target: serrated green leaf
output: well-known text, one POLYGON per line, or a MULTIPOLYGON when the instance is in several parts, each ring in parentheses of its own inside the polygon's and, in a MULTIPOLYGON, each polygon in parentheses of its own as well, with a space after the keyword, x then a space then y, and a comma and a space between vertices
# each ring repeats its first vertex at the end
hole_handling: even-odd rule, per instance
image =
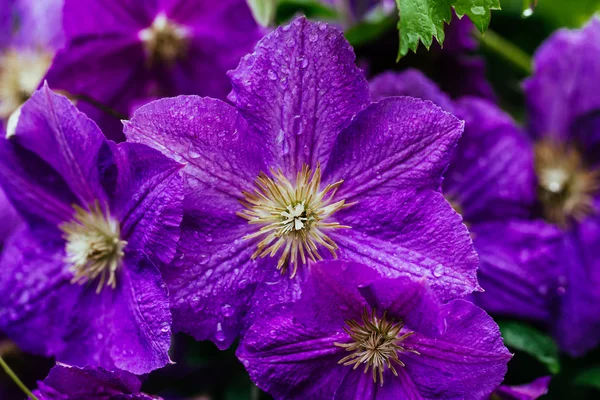
POLYGON ((452 4, 458 16, 462 16, 466 14, 476 27, 481 33, 485 32, 489 25, 491 17, 491 10, 500 10, 500 4, 499 0, 455 0, 452 4))
POLYGON ((415 51, 421 41, 428 50, 434 38, 442 45, 444 38, 444 23, 449 23, 452 17, 453 6, 458 16, 467 15, 482 33, 487 29, 491 16, 491 10, 500 9, 499 0, 396 0, 399 16, 398 26, 400 38, 400 43, 398 59, 407 54, 409 50, 415 51))
POLYGON ((582 386, 586 386, 595 388, 600 389, 600 366, 596 366, 582 372, 575 377, 574 382, 577 385, 582 386))
POLYGON ((277 8, 278 0, 246 0, 256 21, 261 25, 265 27, 271 25, 274 21, 276 13, 277 8))
POLYGON ((545 365, 552 374, 557 374, 560 370, 560 365, 557 345, 551 337, 526 324, 519 322, 501 322, 497 322, 500 328, 505 345, 510 348, 522 351, 532 356, 545 365))

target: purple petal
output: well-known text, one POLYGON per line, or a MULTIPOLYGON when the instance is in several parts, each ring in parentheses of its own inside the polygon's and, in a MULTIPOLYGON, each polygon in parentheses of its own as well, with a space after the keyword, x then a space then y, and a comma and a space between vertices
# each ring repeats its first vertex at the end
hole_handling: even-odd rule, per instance
POLYGON ((23 350, 44 355, 56 354, 67 349, 63 336, 64 330, 77 301, 81 287, 69 283, 72 276, 64 262, 63 242, 57 240, 55 233, 48 234, 42 231, 31 232, 23 226, 5 244, 0 265, 0 292, 4 295, 0 296, 0 329, 19 345, 23 350))
POLYGON ((408 328, 430 336, 438 336, 443 332, 444 321, 441 317, 441 304, 424 280, 416 281, 406 277, 394 278, 396 279, 382 278, 359 288, 361 295, 365 298, 372 309, 386 312, 389 317, 398 320, 402 320, 408 328))
POLYGON ((83 286, 70 283, 72 275, 64 261, 64 245, 58 238, 46 235, 38 230, 34 233, 24 230, 10 239, 3 253, 0 286, 4 295, 0 300, 0 329, 5 332, 25 350, 46 355, 54 355, 58 360, 80 365, 95 364, 111 369, 116 367, 140 374, 162 367, 169 362, 170 327, 171 321, 167 290, 158 270, 146 257, 126 257, 117 277, 117 290, 106 287, 98 294, 94 284, 83 286))
POLYGON ((530 143, 511 118, 495 105, 485 100, 473 98, 464 98, 457 103, 456 110, 457 116, 465 120, 465 131, 457 147, 449 168, 445 175, 444 190, 445 195, 459 206, 465 219, 471 223, 488 220, 502 219, 512 216, 528 216, 535 197, 536 184, 533 163, 533 152, 530 143))
POLYGON ((155 6, 155 2, 150 2, 134 0, 90 0, 83 3, 77 0, 64 0, 63 16, 63 23, 67 40, 85 36, 116 34, 136 36, 138 31, 147 27, 145 22, 153 20, 152 10, 155 6))
POLYGON ((495 390, 493 394, 500 400, 534 400, 542 396, 548 392, 548 388, 551 378, 550 376, 546 376, 537 379, 530 383, 522 385, 514 386, 502 385, 495 390))
POLYGON ((540 48, 535 55, 534 62, 534 74, 525 82, 524 87, 529 113, 529 126, 532 133, 536 138, 548 135, 560 140, 568 139, 569 128, 578 117, 600 108, 600 102, 598 82, 596 78, 600 73, 600 59, 597 55, 600 50, 600 20, 594 17, 583 29, 570 31, 563 29, 552 35, 540 48))
POLYGON ((319 321, 319 326, 337 329, 344 325, 344 321, 350 318, 360 319, 362 313, 367 303, 357 288, 380 278, 379 274, 373 269, 355 262, 337 260, 335 261, 322 261, 310 265, 308 277, 302 288, 302 296, 303 300, 294 310, 294 315, 297 321, 306 325, 310 325, 312 321, 319 321))
POLYGON ((412 69, 401 72, 396 72, 388 71, 377 76, 370 81, 370 91, 373 101, 379 101, 385 98, 395 96, 406 96, 418 98, 431 101, 446 111, 452 112, 454 108, 452 101, 449 97, 437 87, 437 85, 418 70, 412 69))
POLYGON ((386 99, 371 105, 357 115, 350 126, 340 133, 334 145, 331 157, 323 175, 323 182, 345 181, 339 191, 339 197, 352 201, 359 200, 366 194, 389 194, 396 190, 429 189, 437 190, 440 186, 442 173, 447 168, 451 153, 463 130, 463 124, 452 115, 443 111, 432 103, 407 97, 386 99))
POLYGON ((335 341, 341 341, 345 334, 340 326, 339 332, 325 333, 318 324, 305 325, 293 322, 292 307, 289 303, 273 306, 257 319, 241 341, 236 354, 246 368, 251 378, 259 387, 278 399, 285 399, 332 398, 334 392, 343 378, 351 369, 337 364, 338 360, 344 357, 343 349, 334 345, 335 341))
POLYGON ((73 193, 82 204, 89 204, 96 200, 103 200, 102 191, 99 182, 99 173, 97 167, 98 154, 105 141, 104 137, 94 122, 78 111, 66 97, 55 94, 46 85, 35 93, 22 107, 15 134, 9 139, 41 158, 62 177, 73 193))
POLYGON ((574 226, 564 236, 564 242, 562 250, 559 256, 565 270, 558 278, 560 286, 557 290, 558 319, 554 328, 554 334, 561 349, 573 356, 580 356, 597 346, 600 340, 600 316, 597 311, 600 306, 600 293, 598 289, 600 285, 600 261, 597 256, 597 250, 600 243, 600 221, 596 218, 589 218, 574 226))
POLYGON ((141 383, 139 379, 133 375, 123 371, 109 371, 99 367, 86 366, 82 368, 58 363, 50 372, 44 381, 39 383, 39 389, 33 392, 40 400, 73 400, 86 399, 91 400, 95 399, 99 400, 103 399, 142 400, 159 399, 140 393, 141 383))
POLYGON ((171 331, 171 315, 169 309, 168 291, 156 266, 144 255, 140 254, 126 258, 117 277, 117 289, 106 287, 98 294, 95 285, 89 285, 82 291, 77 302, 77 313, 72 310, 68 325, 64 329, 65 338, 68 342, 68 347, 57 356, 57 360, 78 365, 97 365, 111 369, 118 368, 137 374, 143 374, 162 367, 171 362, 168 355, 171 331))
POLYGON ((21 219, 12 205, 8 200, 3 190, 0 187, 0 220, 2 223, 0 226, 0 251, 2 248, 3 244, 13 232, 15 232, 18 227, 21 223, 21 219))
POLYGON ((276 162, 286 173, 295 174, 304 163, 314 168, 318 163, 324 164, 328 159, 332 145, 341 129, 347 126, 353 116, 369 103, 368 85, 362 73, 354 64, 355 58, 352 49, 339 30, 326 24, 312 22, 300 17, 289 25, 281 27, 261 40, 253 53, 243 57, 237 69, 229 73, 233 88, 230 98, 241 111, 253 130, 261 134, 276 162))
POLYGON ((548 321, 551 314, 551 300, 558 284, 557 279, 562 269, 557 255, 562 241, 562 234, 554 227, 542 221, 514 221, 509 221, 472 225, 475 246, 480 258, 480 265, 478 273, 479 282, 485 292, 475 294, 475 303, 489 312, 544 321, 548 321))
POLYGON ((435 339, 423 336, 418 332, 406 339, 406 343, 421 354, 405 353, 406 370, 424 398, 445 397, 450 394, 456 395, 460 390, 464 391, 460 397, 468 400, 482 399, 489 395, 503 380, 511 355, 504 345, 497 325, 483 310, 463 300, 454 300, 443 307, 443 314, 446 320, 446 330, 442 336, 435 339))
POLYGON ((64 36, 62 28, 62 14, 63 0, 17 0, 15 3, 15 12, 18 14, 19 24, 18 30, 13 40, 17 45, 35 47, 44 47, 48 49, 58 49, 64 44, 64 36))
POLYGON ((133 112, 133 105, 146 101, 148 97, 150 76, 144 65, 144 57, 143 49, 136 36, 109 35, 100 37, 85 37, 70 44, 56 55, 46 78, 53 89, 64 91, 78 100, 78 107, 98 123, 107 137, 117 141, 122 141, 123 137, 121 123, 117 118, 89 104, 87 99, 98 102, 121 114, 128 116, 133 112))
POLYGON ((475 274, 478 261, 469 234, 460 217, 440 193, 425 190, 416 192, 392 192, 381 196, 361 197, 357 204, 336 214, 340 223, 350 226, 351 229, 338 230, 330 235, 340 248, 338 255, 341 259, 349 259, 369 265, 388 276, 409 276, 415 278, 426 278, 431 287, 441 299, 446 301, 453 298, 463 296, 478 288, 475 274))
POLYGON ((122 143, 117 145, 110 143, 112 160, 105 160, 103 180, 103 184, 109 198, 112 213, 121 221, 121 232, 128 242, 128 248, 144 249, 145 253, 153 259, 159 258, 162 263, 169 263, 175 254, 177 244, 180 234, 179 226, 182 220, 183 206, 182 180, 177 173, 183 166, 167 158, 159 152, 144 145, 131 143, 122 143))
MULTIPOLYGON (((193 96, 181 96, 177 98, 157 100, 137 110, 131 121, 126 123, 124 131, 129 141, 142 143, 161 151, 170 158, 187 164, 183 170, 189 189, 207 196, 217 196, 232 204, 242 197, 242 191, 251 191, 260 171, 268 171, 265 162, 269 160, 269 156, 260 137, 248 131, 247 124, 236 109, 221 101, 193 96)), ((241 211, 242 207, 238 204, 236 211, 241 211)))

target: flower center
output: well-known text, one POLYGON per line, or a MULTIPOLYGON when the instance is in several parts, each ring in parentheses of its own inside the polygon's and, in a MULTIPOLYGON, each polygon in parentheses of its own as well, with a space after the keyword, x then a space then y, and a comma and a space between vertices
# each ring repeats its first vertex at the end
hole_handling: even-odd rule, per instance
POLYGON ((140 31, 138 35, 145 48, 150 65, 157 63, 161 63, 171 65, 179 59, 184 57, 188 46, 188 30, 184 27, 179 25, 168 19, 164 13, 161 13, 156 16, 151 26, 140 31))
POLYGON ((66 242, 66 260, 70 265, 74 276, 71 282, 82 284, 100 277, 96 292, 99 293, 104 285, 116 288, 116 272, 124 255, 124 247, 128 243, 120 238, 120 225, 110 214, 108 209, 105 214, 97 202, 88 211, 74 205, 75 213, 73 220, 59 225, 64 234, 66 242))
POLYGON ((599 171, 587 168, 580 153, 575 147, 562 145, 548 140, 542 140, 535 145, 535 165, 538 182, 538 192, 546 220, 564 226, 571 217, 580 220, 595 211, 593 203, 594 195, 600 187, 600 178, 599 171))
POLYGON ((365 364, 364 373, 368 372, 369 368, 372 368, 373 382, 377 383, 377 377, 383 387, 383 374, 386 367, 390 369, 394 375, 399 376, 393 363, 397 364, 402 367, 406 366, 399 358, 399 352, 411 352, 415 354, 420 354, 416 351, 405 347, 400 344, 415 332, 408 332, 402 335, 399 334, 404 326, 402 319, 396 323, 393 319, 388 322, 385 312, 382 318, 378 318, 374 309, 370 314, 365 307, 362 316, 362 325, 353 320, 347 320, 344 329, 351 339, 352 343, 333 343, 337 346, 343 348, 351 354, 341 359, 338 363, 347 366, 353 365, 353 369, 357 369, 360 364, 365 364))
POLYGON ((49 68, 52 60, 52 54, 44 51, 30 50, 19 50, 11 49, 0 56, 0 118, 6 119, 26 101, 27 101, 39 85, 49 68))
POLYGON ((239 216, 248 220, 250 224, 262 225, 256 232, 244 237, 244 239, 263 237, 262 241, 257 244, 257 248, 252 258, 269 256, 273 257, 282 250, 277 266, 282 272, 286 271, 288 260, 291 265, 291 277, 295 276, 300 261, 305 265, 308 259, 314 261, 322 259, 318 249, 323 246, 336 258, 337 244, 324 232, 329 229, 350 228, 331 220, 331 216, 340 209, 351 206, 342 200, 333 203, 333 197, 343 181, 330 184, 320 191, 321 177, 320 165, 313 173, 306 164, 298 174, 294 185, 279 171, 272 171, 274 179, 261 172, 256 181, 256 188, 253 193, 243 192, 244 200, 240 201, 247 208, 239 216))

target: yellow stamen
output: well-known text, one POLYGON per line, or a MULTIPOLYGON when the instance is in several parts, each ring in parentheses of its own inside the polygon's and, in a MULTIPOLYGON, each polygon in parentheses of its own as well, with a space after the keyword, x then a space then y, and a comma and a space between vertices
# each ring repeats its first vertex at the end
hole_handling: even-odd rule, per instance
POLYGON ((112 218, 108 209, 104 212, 97 202, 86 210, 76 205, 74 207, 75 211, 74 220, 61 224, 59 228, 63 231, 66 242, 66 262, 70 264, 74 276, 71 282, 82 284, 100 277, 96 292, 99 293, 104 285, 116 288, 116 272, 124 255, 124 248, 128 242, 120 239, 120 227, 118 222, 112 218))
POLYGON ((585 165, 580 153, 575 147, 561 144, 547 140, 542 140, 535 145, 535 167, 538 180, 538 193, 546 219, 564 227, 572 217, 578 221, 595 212, 593 201, 595 195, 600 188, 600 171, 590 169, 585 165))
POLYGON ((402 319, 396 324, 394 320, 388 321, 384 312, 382 318, 378 318, 374 309, 370 314, 365 307, 362 316, 362 325, 353 320, 347 320, 344 329, 353 341, 349 343, 333 343, 337 346, 343 348, 351 354, 341 359, 338 363, 347 366, 352 366, 356 370, 360 364, 365 364, 364 373, 368 372, 369 368, 372 368, 372 377, 375 384, 378 378, 382 387, 384 379, 383 375, 386 368, 390 369, 394 375, 399 376, 393 363, 402 367, 406 366, 399 358, 399 352, 408 352, 420 354, 416 351, 405 347, 400 344, 415 332, 409 332, 399 335, 404 325, 402 319))
POLYGON ((329 184, 321 191, 321 170, 319 165, 313 173, 308 166, 304 165, 293 183, 285 177, 281 171, 272 171, 273 178, 261 172, 256 181, 256 188, 253 193, 243 192, 244 199, 242 203, 247 209, 237 214, 241 217, 247 219, 249 224, 263 225, 255 232, 243 238, 248 239, 262 237, 252 258, 269 256, 273 257, 282 250, 277 266, 282 272, 286 271, 288 260, 291 265, 291 277, 295 276, 299 263, 306 264, 309 259, 313 261, 322 259, 318 248, 325 247, 336 258, 337 244, 323 231, 330 229, 351 228, 330 220, 331 216, 339 210, 351 205, 342 200, 334 202, 333 197, 343 181, 329 184))
POLYGON ((168 65, 172 64, 185 56, 188 46, 188 30, 184 27, 179 25, 168 19, 164 13, 161 13, 156 16, 151 26, 140 31, 137 35, 144 45, 148 58, 149 64, 162 63, 168 65))
POLYGON ((52 54, 42 50, 22 50, 10 49, 0 56, 0 118, 6 119, 21 106, 24 102, 28 100, 39 85, 49 68, 52 60, 52 54))

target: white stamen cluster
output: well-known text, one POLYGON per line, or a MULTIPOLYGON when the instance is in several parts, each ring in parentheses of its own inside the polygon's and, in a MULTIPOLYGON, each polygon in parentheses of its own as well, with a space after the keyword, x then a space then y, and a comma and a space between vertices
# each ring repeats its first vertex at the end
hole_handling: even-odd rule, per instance
POLYGON ((394 375, 399 376, 393 363, 402 367, 406 366, 399 358, 399 352, 410 352, 419 355, 417 351, 401 346, 403 340, 415 333, 411 332, 399 335, 404 325, 402 319, 396 323, 393 319, 388 321, 384 312, 382 318, 378 318, 374 309, 370 314, 365 307, 362 316, 362 325, 353 320, 347 320, 344 329, 353 341, 349 343, 333 343, 337 346, 343 348, 351 354, 341 359, 338 363, 347 366, 352 365, 355 370, 360 365, 365 363, 364 374, 372 367, 372 377, 375 384, 378 378, 382 387, 384 382, 383 374, 386 368, 390 369, 394 375))
POLYGON ((52 54, 41 50, 19 50, 11 49, 0 55, 0 118, 5 119, 9 118, 33 93, 38 87, 41 81, 49 69, 52 59, 52 54))
POLYGON ((593 204, 594 196, 600 188, 600 171, 587 168, 580 153, 575 147, 571 147, 551 141, 540 141, 535 146, 535 166, 538 179, 538 191, 544 214, 549 221, 564 226, 572 218, 580 220, 596 211, 593 204))
POLYGON ((128 242, 120 239, 120 227, 118 222, 111 216, 109 211, 104 212, 97 202, 86 210, 78 206, 74 206, 75 212, 74 219, 59 226, 64 233, 64 238, 66 242, 66 261, 70 266, 74 276, 71 282, 82 284, 100 277, 96 292, 99 293, 104 285, 116 288, 116 272, 124 255, 124 248, 128 242))
POLYGON ((323 259, 319 253, 319 247, 325 247, 335 258, 338 247, 325 231, 329 229, 349 228, 329 219, 335 212, 351 205, 342 200, 333 203, 333 197, 343 181, 329 184, 321 191, 321 170, 319 165, 313 173, 308 166, 304 165, 293 183, 285 177, 281 171, 272 171, 273 178, 261 172, 256 181, 256 188, 253 193, 243 192, 242 204, 247 208, 239 216, 248 220, 249 224, 262 225, 255 233, 245 236, 244 240, 264 236, 263 240, 259 242, 252 258, 269 256, 274 257, 281 249, 281 254, 276 267, 284 272, 291 263, 291 277, 295 276, 299 263, 306 264, 308 259, 315 261, 323 259))
POLYGON ((143 43, 148 59, 150 65, 157 63, 169 65, 184 57, 188 46, 188 30, 184 27, 170 21, 164 13, 161 13, 156 16, 151 26, 142 30, 138 33, 138 37, 143 43))

